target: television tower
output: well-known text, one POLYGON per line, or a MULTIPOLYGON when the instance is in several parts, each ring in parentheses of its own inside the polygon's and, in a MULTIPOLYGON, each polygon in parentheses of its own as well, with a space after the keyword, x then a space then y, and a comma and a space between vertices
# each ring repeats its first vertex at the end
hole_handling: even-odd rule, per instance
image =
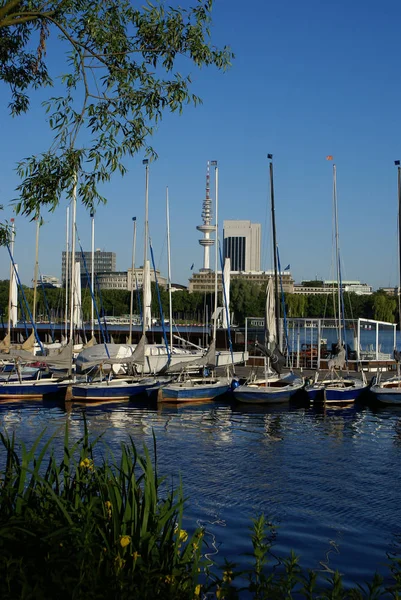
POLYGON ((204 254, 203 267, 200 271, 210 271, 210 247, 214 245, 215 240, 210 237, 211 232, 215 232, 215 226, 211 224, 212 218, 212 201, 210 197, 210 161, 207 162, 206 183, 206 197, 203 203, 203 207, 201 215, 203 220, 203 225, 197 226, 197 230, 203 233, 203 238, 199 240, 200 245, 204 247, 204 254))

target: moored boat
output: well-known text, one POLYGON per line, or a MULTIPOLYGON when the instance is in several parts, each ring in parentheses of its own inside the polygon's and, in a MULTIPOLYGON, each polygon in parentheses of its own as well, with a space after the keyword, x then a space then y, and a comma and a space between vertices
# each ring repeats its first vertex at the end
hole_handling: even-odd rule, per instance
POLYGON ((0 383, 0 398, 3 399, 9 398, 36 399, 40 399, 47 396, 65 393, 70 382, 63 380, 50 379, 27 380, 21 381, 13 381, 0 383))
MULTIPOLYGON (((358 397, 369 389, 369 384, 366 379, 365 373, 361 370, 361 379, 350 374, 347 358, 347 348, 344 325, 345 321, 343 291, 343 287, 341 283, 341 270, 339 246, 339 236, 337 200, 336 165, 333 163, 333 210, 335 249, 336 285, 337 290, 334 311, 338 315, 337 328, 337 342, 335 351, 328 361, 326 374, 316 372, 314 381, 305 386, 305 390, 311 402, 332 403, 338 404, 354 402, 358 397)), ((332 160, 333 156, 328 156, 327 160, 332 160)))
POLYGON ((374 395, 378 402, 389 405, 401 405, 401 378, 399 370, 399 363, 397 363, 398 371, 396 375, 387 379, 382 379, 381 374, 374 377, 372 383, 370 390, 374 395))
POLYGON ((158 379, 153 377, 139 379, 133 378, 111 379, 100 381, 80 383, 72 385, 71 392, 71 396, 72 400, 95 401, 106 401, 116 399, 129 399, 135 396, 145 393, 153 387, 160 385, 158 379))
POLYGON ((196 378, 190 377, 186 377, 179 381, 160 387, 157 398, 158 402, 182 402, 209 401, 213 400, 229 391, 231 387, 231 382, 228 377, 217 377, 211 376, 209 377, 202 377, 196 378))
POLYGON ((235 400, 244 403, 260 404, 281 403, 288 403, 292 397, 303 388, 304 384, 303 378, 293 373, 289 373, 283 376, 278 375, 240 385, 233 390, 233 396, 235 400))
POLYGON ((305 387, 309 400, 313 403, 350 403, 355 401, 363 393, 367 391, 369 387, 363 374, 363 379, 349 375, 342 375, 334 371, 330 371, 321 379, 310 384, 305 387))

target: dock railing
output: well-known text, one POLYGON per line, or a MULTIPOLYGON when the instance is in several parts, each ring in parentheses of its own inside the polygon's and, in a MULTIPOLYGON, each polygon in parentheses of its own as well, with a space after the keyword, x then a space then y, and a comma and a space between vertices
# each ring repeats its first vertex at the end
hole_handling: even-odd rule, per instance
MULTIPOLYGON (((287 318, 288 334, 284 335, 283 323, 281 319, 279 337, 281 350, 286 355, 287 367, 302 369, 324 369, 327 365, 327 361, 333 356, 338 339, 338 323, 335 319, 321 318, 287 318)), ((392 368, 394 363, 393 351, 396 346, 396 324, 369 319, 346 319, 341 327, 341 337, 347 352, 347 362, 350 369, 360 370, 385 369, 392 368)), ((258 354, 252 351, 256 340, 264 342, 264 319, 259 317, 248 317, 245 322, 245 346, 253 356, 253 362, 257 359, 258 354)))

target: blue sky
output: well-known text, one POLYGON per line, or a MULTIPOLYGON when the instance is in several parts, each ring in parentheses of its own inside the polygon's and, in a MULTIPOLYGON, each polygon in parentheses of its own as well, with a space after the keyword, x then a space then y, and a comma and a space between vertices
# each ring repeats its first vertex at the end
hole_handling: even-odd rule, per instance
MULTIPOLYGON (((169 186, 172 280, 187 285, 192 262, 196 271, 202 266, 202 249, 198 242, 207 160, 219 160, 219 212, 220 238, 224 219, 248 219, 262 224, 262 269, 271 269, 269 187, 267 153, 273 153, 277 234, 282 266, 290 263, 293 279, 333 278, 332 255, 332 166, 324 158, 331 153, 336 162, 341 253, 344 279, 357 279, 377 287, 398 284, 397 229, 397 175, 394 159, 401 159, 401 71, 399 61, 401 5, 394 0, 379 2, 355 0, 326 3, 316 0, 277 2, 257 0, 247 4, 239 0, 215 0, 212 34, 215 45, 230 45, 236 56, 231 69, 225 74, 213 69, 198 70, 188 63, 194 84, 193 90, 203 98, 203 106, 186 108, 182 116, 165 114, 152 142, 160 158, 150 165, 149 223, 157 266, 167 275, 165 189, 169 186)), ((145 174, 141 155, 127 163, 129 173, 123 178, 117 176, 103 189, 109 203, 97 209, 95 224, 95 247, 116 253, 118 270, 130 268, 132 245, 132 215, 138 219, 137 265, 142 262, 145 174)), ((8 201, 16 197, 15 188, 19 181, 14 169, 19 159, 46 150, 50 136, 41 102, 47 93, 33 91, 31 113, 14 119, 7 115, 8 90, 0 86, 1 127, 0 162, 0 201, 5 207, 1 218, 13 217, 8 201)), ((42 214, 45 221, 40 234, 39 266, 42 274, 61 276, 61 253, 65 248, 65 222, 66 206, 65 202, 52 214, 42 214)), ((23 282, 29 284, 34 274, 35 224, 18 215, 15 255, 23 282)), ((90 217, 83 208, 78 207, 78 230, 84 249, 90 250, 90 217)), ((7 251, 0 248, 0 279, 9 278, 9 265, 7 251)), ((56 55, 49 44, 48 53, 55 76, 56 55)))

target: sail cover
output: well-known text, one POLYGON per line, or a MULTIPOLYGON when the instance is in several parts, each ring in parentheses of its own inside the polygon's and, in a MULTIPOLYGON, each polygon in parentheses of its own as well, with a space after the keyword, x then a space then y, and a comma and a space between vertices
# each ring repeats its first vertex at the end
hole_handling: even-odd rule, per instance
POLYGON ((81 281, 80 262, 75 262, 75 271, 74 294, 73 321, 75 328, 78 329, 82 328, 81 300, 81 281))
POLYGON ((166 373, 176 373, 199 366, 199 368, 205 367, 214 368, 216 367, 216 343, 213 339, 206 353, 202 356, 194 359, 190 361, 177 363, 170 366, 166 371, 166 373))
POLYGON ((17 279, 16 272, 18 272, 18 266, 16 263, 12 271, 11 290, 11 296, 10 301, 11 299, 10 305, 11 303, 10 323, 13 328, 17 324, 18 318, 18 298, 17 279))
POLYGON ((228 329, 229 325, 228 314, 229 316, 230 298, 230 273, 231 271, 230 258, 226 258, 224 263, 223 280, 224 291, 223 292, 223 307, 224 305, 223 314, 223 328, 228 329))
POLYGON ((151 293, 150 270, 150 264, 147 260, 144 267, 143 280, 143 310, 144 326, 144 330, 149 330, 151 327, 151 293))
POLYGON ((265 322, 265 343, 273 344, 277 339, 276 325, 275 314, 275 306, 274 289, 273 280, 274 279, 270 278, 267 285, 266 292, 265 322))

